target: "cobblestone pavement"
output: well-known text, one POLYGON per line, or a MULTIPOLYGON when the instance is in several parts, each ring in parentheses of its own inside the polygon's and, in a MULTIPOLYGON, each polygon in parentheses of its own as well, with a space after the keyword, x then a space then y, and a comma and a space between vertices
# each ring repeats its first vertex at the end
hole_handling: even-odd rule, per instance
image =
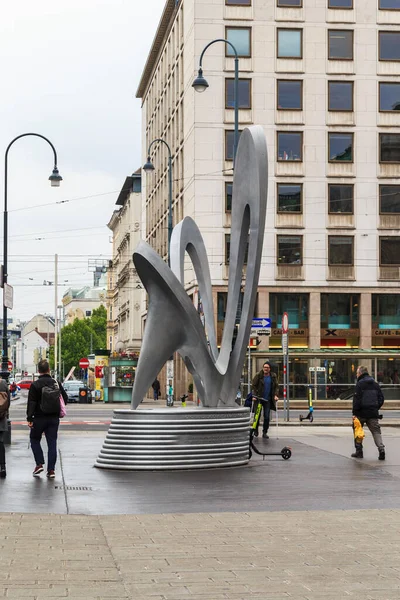
POLYGON ((0 516, 0 545, 2 560, 0 597, 25 600, 78 599, 189 600, 340 600, 346 598, 369 600, 398 599, 400 594, 400 510, 366 510, 358 511, 224 513, 112 516, 34 515, 13 514, 0 516))

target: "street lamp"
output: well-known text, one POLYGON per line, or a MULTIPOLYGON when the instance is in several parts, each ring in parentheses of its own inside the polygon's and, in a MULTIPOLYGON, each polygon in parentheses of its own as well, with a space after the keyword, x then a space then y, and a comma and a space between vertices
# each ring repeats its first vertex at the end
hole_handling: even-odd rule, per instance
POLYGON ((168 167, 169 189, 168 221, 168 263, 170 266, 170 245, 172 233, 172 178, 172 156, 171 149, 169 145, 165 140, 161 138, 157 138, 150 143, 147 154, 148 154, 147 162, 144 164, 143 169, 146 173, 154 171, 154 166, 151 160, 150 151, 152 147, 155 143, 163 143, 167 147, 168 153, 168 167))
MULTIPOLYGON (((35 133, 24 133, 14 138, 7 147, 5 154, 4 191, 3 244, 3 276, 1 284, 4 292, 4 286, 7 282, 8 274, 8 206, 7 201, 8 185, 8 154, 11 147, 16 141, 23 137, 32 136, 38 137, 44 139, 52 148, 54 155, 54 167, 52 173, 49 178, 52 187, 59 187, 62 179, 57 167, 57 153, 52 143, 45 136, 35 133)), ((7 313, 7 308, 3 298, 3 321, 2 352, 1 377, 7 381, 9 376, 8 366, 7 313)))
MULTIPOLYGON (((168 222, 168 263, 170 267, 170 247, 172 232, 172 155, 170 146, 163 138, 157 138, 150 143, 147 154, 148 154, 147 161, 143 167, 143 169, 146 173, 154 171, 154 166, 151 160, 150 152, 153 145, 158 142, 162 143, 167 147, 168 153, 168 166, 169 188, 168 222)), ((173 355, 167 360, 166 399, 167 406, 169 406, 173 403, 174 389, 174 358, 173 355)))
POLYGON ((207 44, 200 55, 198 75, 193 82, 192 86, 197 92, 202 93, 210 86, 203 75, 202 65, 203 57, 208 48, 215 43, 222 42, 230 46, 235 54, 234 63, 234 136, 233 159, 233 168, 235 165, 235 161, 238 143, 239 133, 239 95, 238 91, 239 85, 239 60, 237 51, 234 45, 229 41, 222 38, 218 38, 207 44))

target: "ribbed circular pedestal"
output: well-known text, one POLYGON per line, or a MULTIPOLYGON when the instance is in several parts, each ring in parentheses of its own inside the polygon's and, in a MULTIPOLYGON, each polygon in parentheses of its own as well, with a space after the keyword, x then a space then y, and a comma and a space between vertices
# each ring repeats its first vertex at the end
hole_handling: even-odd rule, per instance
POLYGON ((133 410, 119 409, 115 410, 109 430, 95 466, 99 468, 133 470, 159 470, 192 469, 223 467, 245 465, 249 459, 249 408, 190 409, 158 408, 133 410))

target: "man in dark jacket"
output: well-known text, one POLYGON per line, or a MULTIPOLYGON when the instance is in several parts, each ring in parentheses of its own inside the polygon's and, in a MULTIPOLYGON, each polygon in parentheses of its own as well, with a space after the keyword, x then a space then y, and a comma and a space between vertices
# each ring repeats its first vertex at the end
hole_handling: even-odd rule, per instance
MULTIPOLYGON (((252 382, 252 388, 253 394, 259 398, 264 398, 261 401, 264 413, 263 430, 263 438, 269 439, 268 432, 270 421, 270 411, 272 410, 276 411, 276 403, 278 400, 278 388, 279 388, 276 374, 272 372, 270 362, 265 362, 261 371, 257 373, 252 382)), ((256 402, 254 410, 256 411, 259 402, 256 402)), ((258 426, 255 432, 255 436, 258 436, 258 426)))
MULTIPOLYGON (((27 409, 27 421, 30 428, 30 441, 33 454, 36 462, 36 466, 33 472, 33 476, 38 476, 44 471, 44 457, 41 445, 42 434, 45 435, 48 447, 47 477, 51 479, 55 479, 55 466, 57 458, 57 439, 60 416, 60 408, 53 413, 45 413, 41 410, 42 390, 45 386, 54 386, 55 380, 51 377, 49 363, 45 360, 41 360, 38 365, 38 370, 40 374, 38 380, 32 383, 29 390, 27 409)), ((68 397, 62 385, 58 381, 59 391, 67 405, 68 397)))
MULTIPOLYGON (((385 447, 382 440, 381 431, 379 423, 379 410, 382 406, 384 402, 384 397, 381 389, 379 385, 368 373, 368 369, 361 365, 357 370, 357 381, 353 401, 353 415, 358 418, 362 426, 367 425, 373 437, 375 443, 379 451, 379 460, 385 460, 385 447)), ((355 442, 356 452, 350 455, 355 458, 363 458, 363 448, 362 443, 355 442)))

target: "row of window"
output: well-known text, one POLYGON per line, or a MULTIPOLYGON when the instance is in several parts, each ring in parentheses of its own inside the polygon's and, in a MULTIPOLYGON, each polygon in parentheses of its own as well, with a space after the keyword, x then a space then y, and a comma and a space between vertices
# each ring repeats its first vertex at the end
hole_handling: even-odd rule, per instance
MULTIPOLYGON (((334 9, 351 9, 354 7, 353 0, 327 0, 327 7, 334 9)), ((378 8, 382 10, 400 10, 400 0, 378 0, 378 8)), ((301 8, 303 5, 303 0, 277 0, 277 7, 286 7, 293 8, 291 7, 301 8)), ((229 6, 251 6, 253 0, 225 0, 225 4, 229 6)))
MULTIPOLYGON (((303 183, 277 183, 277 212, 280 214, 303 214, 303 183)), ((350 215, 354 214, 354 184, 328 184, 328 214, 339 214, 350 215)), ((400 185, 379 185, 379 213, 383 215, 400 215, 400 185)), ((225 210, 230 213, 232 206, 232 192, 233 184, 230 182, 225 182, 225 210)))
MULTIPOLYGON (((330 80, 328 83, 328 111, 350 112, 354 111, 354 81, 330 80)), ((277 80, 277 110, 303 110, 303 80, 291 80, 277 80)), ((379 112, 395 112, 400 110, 400 83, 394 82, 379 82, 379 112)), ((240 109, 251 109, 252 106, 251 79, 240 79, 238 89, 238 103, 240 109)), ((234 79, 229 78, 225 80, 225 108, 234 108, 234 79)))
MULTIPOLYGON (((277 131, 277 162, 303 162, 303 131, 277 131)), ((328 132, 328 162, 333 163, 339 162, 354 163, 354 133, 342 132, 328 132)), ((379 133, 379 163, 400 164, 400 133, 379 133)), ((225 160, 229 161, 233 159, 233 152, 234 132, 231 130, 225 130, 225 160)))
MULTIPOLYGON (((328 266, 354 266, 354 236, 344 235, 328 235, 328 266)), ((277 265, 303 265, 303 235, 277 235, 277 265)), ((396 236, 384 237, 380 236, 379 241, 380 255, 379 262, 380 266, 400 266, 400 237, 396 236)), ((225 263, 229 265, 230 249, 230 234, 225 234, 225 263)), ((247 263, 247 253, 246 251, 245 264, 247 263)))
MULTIPOLYGON (((339 29, 328 30, 328 60, 354 60, 354 31, 350 29, 340 30, 339 29)), ((303 29, 295 28, 277 28, 277 58, 302 59, 303 55, 303 29)), ((378 31, 379 61, 400 61, 400 31, 378 31)), ((247 58, 251 57, 251 27, 229 27, 226 27, 226 39, 233 44, 236 49, 238 56, 247 58)), ((234 56, 234 52, 231 46, 226 45, 226 57, 234 56)))

